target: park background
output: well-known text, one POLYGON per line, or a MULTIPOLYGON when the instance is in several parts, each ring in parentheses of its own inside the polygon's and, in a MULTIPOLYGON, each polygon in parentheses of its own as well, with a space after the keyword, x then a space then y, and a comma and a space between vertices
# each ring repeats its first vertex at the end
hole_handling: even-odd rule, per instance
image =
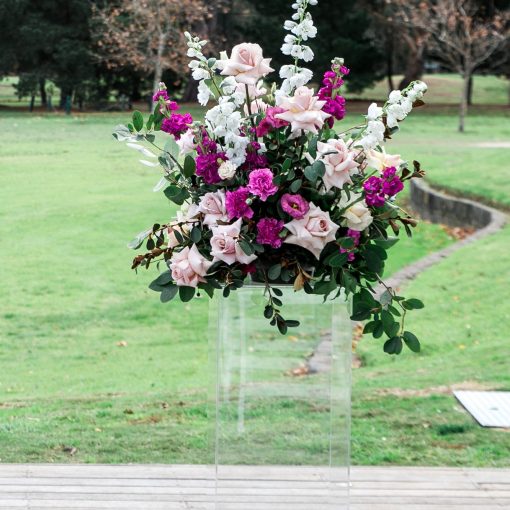
MULTIPOLYGON (((158 171, 139 165, 134 154, 111 137, 113 126, 129 121, 131 107, 146 112, 153 85, 163 79, 171 92, 198 119, 204 112, 194 104, 194 86, 188 78, 182 31, 189 27, 211 40, 213 49, 225 49, 242 40, 259 42, 277 66, 285 59, 278 51, 284 34, 281 24, 291 10, 287 2, 258 2, 144 1, 0 1, 0 241, 0 296, 0 462, 201 463, 207 457, 207 300, 162 305, 147 287, 155 273, 130 272, 132 256, 125 244, 143 227, 169 220, 175 211, 162 194, 151 191, 159 178, 158 171), (161 33, 167 34, 160 52, 161 33)), ((424 300, 427 308, 413 315, 413 327, 424 341, 422 353, 389 357, 374 339, 354 337, 352 457, 355 464, 510 466, 510 434, 506 431, 480 428, 455 400, 451 389, 510 389, 508 284, 510 280, 510 227, 470 245, 419 275, 409 286, 409 293, 424 300)), ((508 42, 477 66, 471 75, 440 55, 428 34, 399 22, 398 6, 376 1, 322 0, 313 15, 320 34, 315 43, 314 71, 320 76, 334 56, 343 56, 351 70, 345 89, 349 126, 359 120, 371 101, 384 102, 387 92, 420 77, 429 84, 426 106, 413 112, 387 147, 388 151, 420 160, 431 185, 508 210, 510 206, 508 154, 510 146, 508 42), (463 132, 458 131, 460 98, 469 106, 463 132)), ((393 251, 386 275, 469 234, 469 229, 454 229, 421 222, 412 241, 403 237, 393 251)), ((489 24, 509 2, 477 2, 476 23, 489 24)), ((302 417, 297 411, 291 422, 298 431, 302 417)))

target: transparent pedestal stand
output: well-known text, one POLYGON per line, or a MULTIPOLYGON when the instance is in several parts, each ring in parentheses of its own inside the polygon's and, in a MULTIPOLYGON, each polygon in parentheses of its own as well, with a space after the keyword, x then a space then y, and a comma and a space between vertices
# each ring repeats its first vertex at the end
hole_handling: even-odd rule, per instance
POLYGON ((351 357, 352 335, 348 304, 342 298, 324 303, 322 297, 294 291, 291 287, 281 285, 284 317, 301 321, 300 328, 289 328, 288 335, 282 336, 263 316, 265 302, 263 285, 251 285, 234 292, 226 300, 220 296, 213 300, 210 312, 210 341, 211 381, 210 402, 211 430, 215 454, 213 473, 214 510, 347 510, 349 506, 349 456, 350 434, 351 357))

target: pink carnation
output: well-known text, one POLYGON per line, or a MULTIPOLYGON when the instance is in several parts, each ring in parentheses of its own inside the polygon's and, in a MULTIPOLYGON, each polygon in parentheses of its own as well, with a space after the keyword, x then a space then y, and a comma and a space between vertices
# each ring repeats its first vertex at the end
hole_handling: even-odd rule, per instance
POLYGON ((266 168, 254 170, 249 174, 249 181, 248 188, 251 193, 259 197, 262 201, 266 201, 268 197, 278 192, 278 187, 272 183, 274 176, 270 170, 266 168))

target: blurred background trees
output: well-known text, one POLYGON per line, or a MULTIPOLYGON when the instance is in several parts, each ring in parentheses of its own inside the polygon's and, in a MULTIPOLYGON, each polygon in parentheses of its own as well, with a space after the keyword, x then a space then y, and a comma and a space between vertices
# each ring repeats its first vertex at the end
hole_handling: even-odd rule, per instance
MULTIPOLYGON (((269 0, 79 0, 1 0, 0 5, 0 76, 18 76, 17 94, 28 99, 31 109, 37 96, 44 106, 48 103, 48 92, 59 91, 59 97, 54 99, 55 106, 65 109, 71 107, 118 108, 124 98, 124 103, 149 98, 160 80, 164 80, 181 99, 194 100, 195 85, 189 77, 183 32, 186 28, 211 41, 207 49, 211 52, 230 47, 242 40, 259 42, 268 56, 272 56, 275 69, 288 60, 279 52, 284 35, 282 21, 292 12, 288 2, 269 0)), ((348 56, 347 64, 352 70, 349 80, 349 92, 357 92, 386 76, 388 89, 401 88, 427 71, 445 70, 460 73, 465 81, 461 113, 466 111, 472 92, 472 73, 488 73, 509 76, 508 16, 510 0, 322 0, 312 9, 315 22, 320 29, 318 37, 312 42, 316 57, 311 66, 317 78, 328 68, 332 56, 348 56)))

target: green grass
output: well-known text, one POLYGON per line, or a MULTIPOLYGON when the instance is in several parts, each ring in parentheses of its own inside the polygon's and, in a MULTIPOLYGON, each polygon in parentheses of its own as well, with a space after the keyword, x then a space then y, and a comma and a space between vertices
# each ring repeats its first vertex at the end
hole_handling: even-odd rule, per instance
MULTIPOLYGON (((111 126, 125 118, 106 115, 67 117, 57 115, 33 116, 0 114, 1 144, 0 238, 3 242, 0 269, 0 290, 3 298, 0 313, 0 458, 1 462, 207 462, 207 301, 203 299, 186 304, 162 305, 146 286, 154 273, 136 275, 128 269, 133 255, 124 244, 144 227, 169 218, 173 211, 164 197, 151 191, 159 177, 156 171, 137 164, 137 154, 110 138, 111 126), (67 451, 71 445, 79 450, 72 458, 67 451)), ((508 375, 498 363, 507 358, 496 330, 501 314, 481 297, 492 292, 503 296, 504 257, 489 265, 486 276, 466 279, 509 239, 501 237, 500 242, 459 256, 444 269, 442 264, 415 282, 409 292, 424 297, 429 308, 414 315, 413 324, 424 336, 425 350, 422 356, 407 355, 397 360, 385 356, 379 345, 364 339, 359 350, 366 366, 354 372, 353 462, 360 464, 382 463, 504 465, 509 435, 477 428, 448 395, 398 398, 377 393, 382 390, 396 392, 408 388, 425 388, 472 379, 502 388, 508 384, 508 375), (474 338, 470 344, 464 321, 468 316, 474 338), (451 424, 466 432, 448 433, 451 424)), ((420 121, 409 118, 394 144, 406 156, 420 155, 425 167, 441 176, 441 159, 433 160, 433 145, 448 137, 460 145, 467 140, 452 134, 455 119, 423 117, 420 121)), ((422 224, 413 243, 403 239, 394 250, 390 272, 452 241, 438 226, 422 224)), ((492 138, 504 139, 507 132, 503 117, 479 117, 492 138)), ((483 168, 495 176, 505 171, 489 149, 483 168)), ((299 409, 284 419, 300 417, 299 409)), ((480 183, 492 190, 489 178, 480 183)))
MULTIPOLYGON (((460 75, 452 74, 426 74, 422 79, 428 84, 429 88, 426 99, 428 103, 433 104, 454 105, 459 104, 462 86, 462 81, 460 75)), ((473 104, 477 105, 508 105, 508 80, 495 76, 490 76, 474 75, 473 104)), ((375 100, 379 101, 386 100, 388 93, 388 84, 386 80, 381 80, 372 87, 364 90, 361 94, 347 94, 347 97, 352 99, 375 100)), ((403 76, 394 76, 394 84, 396 88, 403 76)), ((348 78, 346 82, 348 85, 348 78)))

